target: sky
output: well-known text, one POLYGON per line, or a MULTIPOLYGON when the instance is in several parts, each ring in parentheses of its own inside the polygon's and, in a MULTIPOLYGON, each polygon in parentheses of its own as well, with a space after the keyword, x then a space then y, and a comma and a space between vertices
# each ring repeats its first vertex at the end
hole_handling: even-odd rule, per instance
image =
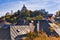
POLYGON ((5 15, 7 11, 8 12, 11 12, 12 9, 14 13, 15 11, 20 10, 21 10, 24 3, 26 5, 24 6, 28 7, 26 8, 33 11, 36 10, 44 9, 50 13, 55 14, 56 11, 60 10, 60 0, 0 0, 0 17, 5 15))

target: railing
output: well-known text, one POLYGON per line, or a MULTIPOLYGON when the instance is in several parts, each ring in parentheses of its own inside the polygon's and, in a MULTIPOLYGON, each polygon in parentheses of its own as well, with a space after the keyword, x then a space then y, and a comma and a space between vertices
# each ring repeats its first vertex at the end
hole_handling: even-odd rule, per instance
MULTIPOLYGON (((16 40, 14 38, 19 35, 26 34, 30 32, 34 32, 35 25, 34 27, 33 23, 29 23, 29 26, 25 25, 19 26, 10 26, 10 30, 11 38, 12 40, 16 40)), ((39 23, 37 23, 37 31, 39 31, 39 23)))
POLYGON ((49 23, 49 24, 56 32, 60 37, 60 30, 59 26, 54 23, 49 23))
POLYGON ((23 25, 25 26, 10 26, 10 28, 11 40, 15 40, 15 37, 19 35, 25 34, 29 32, 30 32, 29 26, 23 25))

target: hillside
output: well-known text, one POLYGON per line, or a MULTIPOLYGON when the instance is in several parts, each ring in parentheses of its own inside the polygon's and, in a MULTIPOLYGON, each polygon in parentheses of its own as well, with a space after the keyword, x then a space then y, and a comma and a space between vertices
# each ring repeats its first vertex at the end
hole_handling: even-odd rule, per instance
POLYGON ((25 20, 23 19, 30 20, 41 20, 45 17, 46 17, 48 13, 49 12, 45 11, 45 9, 38 10, 32 11, 27 9, 25 5, 24 4, 21 10, 17 10, 17 11, 13 13, 12 11, 11 14, 8 12, 7 11, 6 15, 1 17, 0 19, 4 20, 11 23, 16 23, 20 20, 25 20))

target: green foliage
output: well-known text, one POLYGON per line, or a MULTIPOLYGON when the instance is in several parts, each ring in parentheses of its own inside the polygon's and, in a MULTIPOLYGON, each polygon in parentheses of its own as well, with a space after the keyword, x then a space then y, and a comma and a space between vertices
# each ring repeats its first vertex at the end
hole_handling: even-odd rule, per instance
POLYGON ((25 12, 21 12, 21 16, 22 18, 26 17, 30 17, 30 12, 27 10, 23 11, 25 12))
POLYGON ((20 19, 23 20, 25 18, 27 18, 27 20, 42 20, 44 17, 45 15, 46 17, 47 13, 44 9, 40 10, 31 11, 29 10, 24 6, 21 11, 19 10, 16 12, 12 14, 14 15, 10 15, 8 11, 5 16, 4 15, 4 19, 3 17, 2 19, 12 23, 17 23, 19 19, 20 21, 20 19))
POLYGON ((11 17, 11 21, 16 24, 17 23, 16 18, 17 17, 13 17, 12 19, 11 17))
POLYGON ((27 17, 27 20, 33 20, 33 18, 29 17, 27 17))

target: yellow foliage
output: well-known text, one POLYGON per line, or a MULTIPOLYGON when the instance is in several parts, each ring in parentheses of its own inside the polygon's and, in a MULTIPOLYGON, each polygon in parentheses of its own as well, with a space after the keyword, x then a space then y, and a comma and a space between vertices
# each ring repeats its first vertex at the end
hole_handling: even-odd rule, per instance
POLYGON ((6 18, 10 18, 10 15, 6 15, 6 18))
POLYGON ((11 20, 14 20, 12 17, 11 20))
POLYGON ((16 19, 16 17, 13 18, 16 19))
POLYGON ((2 18, 2 20, 5 20, 5 18, 2 18))
POLYGON ((33 20, 33 18, 27 17, 27 20, 33 20))
MULTIPOLYGON (((41 33, 39 33, 39 36, 36 36, 35 38, 32 38, 32 40, 60 40, 60 37, 49 36, 49 37, 44 33, 41 34, 41 33)), ((30 36, 27 37, 24 40, 31 40, 31 38, 29 37, 35 34, 34 33, 31 34, 29 34, 30 36)), ((33 36, 34 37, 34 36, 33 36)))
POLYGON ((38 20, 42 20, 43 18, 43 16, 39 15, 40 16, 36 16, 35 19, 38 20))
POLYGON ((50 28, 50 32, 53 32, 54 30, 51 26, 50 28))

